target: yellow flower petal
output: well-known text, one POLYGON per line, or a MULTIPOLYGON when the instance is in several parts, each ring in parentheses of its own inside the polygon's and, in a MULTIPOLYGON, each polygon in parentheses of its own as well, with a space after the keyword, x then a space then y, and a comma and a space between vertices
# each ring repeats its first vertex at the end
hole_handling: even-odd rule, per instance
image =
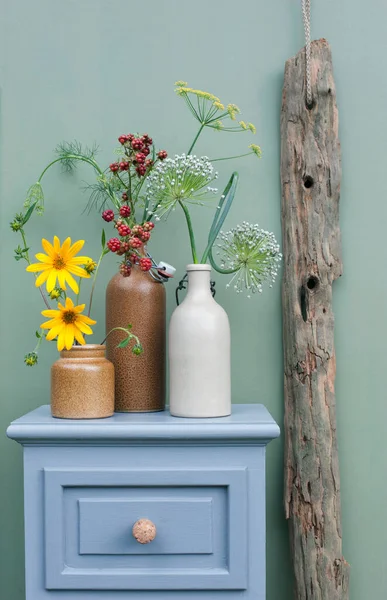
POLYGON ((65 345, 65 327, 63 327, 63 328, 59 334, 58 336, 57 345, 58 351, 62 351, 65 345))
POLYGON ((93 332, 91 328, 86 324, 78 319, 77 320, 76 324, 78 328, 82 333, 91 335, 93 332))
POLYGON ((65 273, 63 270, 59 270, 57 273, 58 277, 59 285, 63 290, 66 290, 67 289, 66 284, 66 280, 65 273))
POLYGON ((61 252, 60 251, 60 241, 58 237, 56 236, 54 236, 53 245, 54 251, 57 253, 61 252))
POLYGON ((67 237, 65 241, 63 243, 60 249, 60 253, 63 257, 65 260, 69 258, 68 253, 71 246, 71 238, 69 237, 67 237))
POLYGON ((40 287, 47 279, 48 278, 51 271, 47 270, 44 270, 37 278, 35 282, 36 287, 40 287))
POLYGON ((79 313, 83 312, 83 309, 84 311, 86 305, 85 304, 81 304, 81 305, 74 306, 73 308, 74 312, 79 313))
POLYGON ((80 315, 77 317, 77 321, 80 321, 90 325, 92 325, 96 324, 96 321, 85 315, 80 315))
POLYGON ((52 309, 49 309, 41 311, 41 313, 43 316, 52 318, 56 317, 60 317, 60 311, 58 310, 52 309))
POLYGON ((65 273, 65 277, 67 282, 69 285, 69 286, 75 294, 78 294, 79 290, 78 284, 77 283, 70 273, 67 270, 65 273))
POLYGON ((32 263, 34 264, 29 265, 26 267, 26 271, 31 272, 36 272, 46 270, 51 268, 51 265, 42 264, 36 263, 32 263))
POLYGON ((44 329, 50 329, 54 327, 59 326, 61 322, 56 318, 52 318, 54 319, 51 319, 42 323, 40 327, 44 329))
POLYGON ((46 340, 48 341, 52 341, 60 333, 54 329, 51 329, 46 335, 46 340))
POLYGON ((90 261, 94 262, 90 257, 84 256, 81 256, 77 257, 71 257, 71 259, 69 259, 69 263, 72 265, 79 265, 86 264, 90 261))
POLYGON ((75 242, 70 248, 68 252, 68 257, 71 258, 81 250, 84 245, 85 241, 84 240, 80 240, 76 242, 75 242))
POLYGON ((56 285, 57 275, 57 271, 54 269, 53 269, 49 271, 49 274, 47 279, 46 288, 48 292, 51 292, 55 286, 56 285))
POLYGON ((90 274, 84 269, 78 266, 74 266, 69 264, 68 265, 66 270, 71 273, 77 276, 86 278, 90 278, 90 274))
POLYGON ((74 327, 72 324, 68 324, 65 329, 65 345, 67 350, 70 350, 73 345, 74 341, 74 327))
POLYGON ((46 255, 47 254, 39 253, 35 255, 35 258, 39 261, 47 264, 51 266, 52 268, 52 263, 53 261, 51 257, 46 255))
POLYGON ((86 343, 84 338, 82 334, 78 328, 76 324, 74 327, 74 334, 75 338, 81 345, 85 345, 86 343))
POLYGON ((65 326, 62 322, 60 326, 59 325, 55 327, 54 327, 47 333, 46 338, 49 341, 51 341, 61 333, 65 326))
POLYGON ((54 258, 55 254, 53 246, 47 240, 43 238, 42 241, 42 246, 45 251, 50 257, 54 258))
POLYGON ((71 298, 70 297, 66 297, 65 307, 67 310, 70 309, 74 308, 74 304, 71 298))

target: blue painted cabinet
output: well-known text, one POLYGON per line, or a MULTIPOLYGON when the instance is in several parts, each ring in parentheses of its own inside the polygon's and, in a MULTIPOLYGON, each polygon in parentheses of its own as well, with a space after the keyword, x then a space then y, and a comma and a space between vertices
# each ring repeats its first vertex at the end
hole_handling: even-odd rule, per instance
POLYGON ((26 566, 26 600, 265 600, 265 448, 268 442, 279 435, 279 428, 262 405, 234 405, 232 416, 219 419, 181 419, 171 417, 167 412, 146 414, 117 414, 104 421, 72 421, 52 419, 49 406, 43 406, 12 423, 6 433, 24 446, 26 566), (150 543, 140 544, 132 534, 133 525, 141 519, 147 519, 156 526, 156 535, 150 543))

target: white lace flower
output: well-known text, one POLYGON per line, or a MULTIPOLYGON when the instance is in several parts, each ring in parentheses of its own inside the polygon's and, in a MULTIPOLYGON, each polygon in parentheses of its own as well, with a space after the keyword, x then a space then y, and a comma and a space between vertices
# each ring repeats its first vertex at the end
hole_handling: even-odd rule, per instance
POLYGON ((219 236, 218 253, 220 257, 220 265, 222 269, 235 272, 227 287, 233 286, 237 293, 247 290, 253 293, 262 292, 262 285, 266 280, 272 286, 276 278, 279 264, 282 258, 279 245, 276 240, 274 234, 259 228, 258 224, 251 224, 245 222, 227 232, 221 232, 219 236))
POLYGON ((156 220, 168 215, 178 202, 197 204, 203 204, 203 200, 211 194, 215 194, 218 190, 210 185, 218 176, 208 158, 182 154, 158 163, 147 178, 147 200, 149 207, 148 213, 155 216, 156 220))

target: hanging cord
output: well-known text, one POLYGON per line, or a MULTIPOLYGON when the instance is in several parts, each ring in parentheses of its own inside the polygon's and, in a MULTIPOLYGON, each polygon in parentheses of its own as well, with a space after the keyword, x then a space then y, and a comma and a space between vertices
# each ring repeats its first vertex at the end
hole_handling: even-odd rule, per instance
POLYGON ((311 4, 311 0, 302 0, 302 11, 304 28, 305 36, 305 57, 306 79, 306 103, 308 108, 311 108, 313 104, 312 90, 311 85, 311 29, 310 20, 311 4))

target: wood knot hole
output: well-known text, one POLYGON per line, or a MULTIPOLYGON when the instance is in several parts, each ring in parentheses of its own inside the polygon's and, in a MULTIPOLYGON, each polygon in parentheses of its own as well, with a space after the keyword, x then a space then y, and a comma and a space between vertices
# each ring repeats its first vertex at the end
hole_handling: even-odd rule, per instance
POLYGON ((304 177, 303 182, 305 188, 308 189, 312 188, 314 184, 314 180, 310 175, 304 177))
POLYGON ((306 283, 308 290, 315 292, 318 288, 319 286, 319 280, 316 276, 312 275, 307 279, 307 281, 306 283))
POLYGON ((311 111, 314 107, 315 107, 316 103, 312 98, 312 101, 308 103, 307 99, 305 103, 307 110, 311 111))

